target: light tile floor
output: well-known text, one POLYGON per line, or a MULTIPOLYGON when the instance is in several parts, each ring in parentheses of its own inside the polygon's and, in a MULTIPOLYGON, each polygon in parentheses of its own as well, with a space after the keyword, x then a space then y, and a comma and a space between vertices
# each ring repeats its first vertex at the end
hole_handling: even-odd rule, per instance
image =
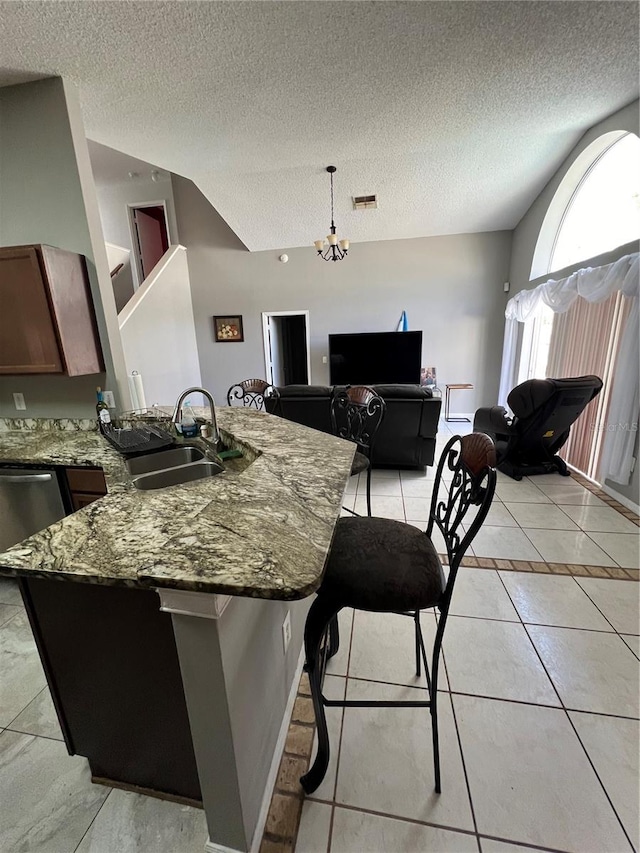
MULTIPOLYGON (((462 569, 458 579, 445 640, 441 687, 443 794, 433 794, 429 718, 419 710, 328 709, 333 750, 329 773, 314 798, 306 800, 296 850, 303 853, 335 853, 417 853, 425 850, 494 853, 516 853, 528 844, 553 850, 607 853, 630 850, 638 835, 638 586, 632 582, 462 569)), ((16 584, 0 578, 0 852, 11 853, 200 853, 206 838, 204 815, 199 810, 91 784, 85 759, 68 757, 16 584)), ((577 562, 588 553, 600 565, 638 567, 638 535, 578 483, 553 476, 517 483, 500 476, 498 495, 475 551, 477 556, 577 562)), ((332 663, 325 690, 332 695, 398 697, 425 689, 412 670, 411 622, 400 617, 341 613, 342 646, 332 663)), ((376 470, 373 477, 373 511, 425 527, 435 470, 425 473, 376 470)), ((344 505, 364 511, 364 478, 350 480, 344 505)), ((423 620, 426 642, 434 640, 435 616, 426 613, 423 620)), ((443 423, 438 439, 438 455, 453 430, 443 423)))
MULTIPOLYGON (((330 770, 320 789, 305 800, 295 853, 422 853, 426 851, 476 851, 494 853, 535 849, 581 853, 620 853, 638 848, 639 661, 638 656, 639 586, 629 581, 530 574, 462 568, 459 575, 443 644, 445 678, 440 679, 439 706, 443 788, 441 796, 434 794, 430 720, 427 709, 371 708, 327 709, 332 747, 330 770)), ((424 694, 424 682, 413 674, 413 640, 410 621, 399 615, 341 612, 341 648, 329 665, 327 691, 332 697, 393 699, 424 694)), ((430 636, 433 613, 424 613, 423 622, 430 636)))

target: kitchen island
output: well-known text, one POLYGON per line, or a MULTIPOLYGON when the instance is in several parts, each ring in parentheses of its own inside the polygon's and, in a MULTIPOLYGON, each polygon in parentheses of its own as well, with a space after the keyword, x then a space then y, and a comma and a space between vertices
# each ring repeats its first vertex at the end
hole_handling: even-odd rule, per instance
POLYGON ((121 459, 97 433, 73 429, 22 429, 0 431, 0 463, 97 466, 104 469, 108 492, 103 498, 0 554, 0 574, 18 575, 69 751, 88 756, 95 779, 170 795, 188 802, 203 801, 212 849, 249 850, 260 828, 299 673, 302 633, 308 597, 319 585, 353 458, 354 445, 260 412, 220 409, 219 423, 225 445, 242 450, 245 468, 230 468, 218 476, 155 491, 136 491, 121 459), (291 640, 285 649, 282 624, 290 620, 291 640))

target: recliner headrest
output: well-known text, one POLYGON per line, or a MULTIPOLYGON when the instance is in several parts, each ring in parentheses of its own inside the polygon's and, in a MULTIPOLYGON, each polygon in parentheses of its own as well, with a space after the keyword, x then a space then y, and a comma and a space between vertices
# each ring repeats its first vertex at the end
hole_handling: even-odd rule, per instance
POLYGON ((511 391, 507 399, 507 403, 516 417, 521 418, 526 418, 547 402, 554 394, 560 391, 574 390, 578 392, 590 392, 590 400, 602 389, 602 379, 592 374, 587 376, 556 379, 534 379, 525 381, 511 391))
POLYGON ((508 396, 507 401, 508 405, 516 417, 521 418, 527 417, 546 402, 554 394, 556 389, 550 380, 531 379, 524 382, 512 390, 508 396))

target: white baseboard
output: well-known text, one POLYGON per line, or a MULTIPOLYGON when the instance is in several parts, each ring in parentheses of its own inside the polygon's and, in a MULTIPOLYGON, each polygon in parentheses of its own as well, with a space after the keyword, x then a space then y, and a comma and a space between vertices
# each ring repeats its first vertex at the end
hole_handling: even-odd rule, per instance
MULTIPOLYGON (((268 775, 262 802, 249 853, 258 853, 261 843, 282 756, 288 731, 304 663, 304 647, 300 654, 286 706, 281 727, 276 744, 270 769, 268 775)), ((221 845, 208 839, 204 848, 207 853, 246 853, 246 851, 241 851, 221 845)))
POLYGON ((603 484, 601 487, 604 492, 632 511, 639 515, 640 515, 640 505, 635 503, 630 499, 617 492, 607 484, 603 484))

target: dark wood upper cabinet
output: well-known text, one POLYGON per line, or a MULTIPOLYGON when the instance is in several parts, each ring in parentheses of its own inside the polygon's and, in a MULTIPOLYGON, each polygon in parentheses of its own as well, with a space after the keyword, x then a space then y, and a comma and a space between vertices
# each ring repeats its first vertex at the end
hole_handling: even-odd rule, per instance
POLYGON ((44 245, 0 248, 0 374, 60 374, 76 376, 102 372, 104 367, 84 256, 44 245))

